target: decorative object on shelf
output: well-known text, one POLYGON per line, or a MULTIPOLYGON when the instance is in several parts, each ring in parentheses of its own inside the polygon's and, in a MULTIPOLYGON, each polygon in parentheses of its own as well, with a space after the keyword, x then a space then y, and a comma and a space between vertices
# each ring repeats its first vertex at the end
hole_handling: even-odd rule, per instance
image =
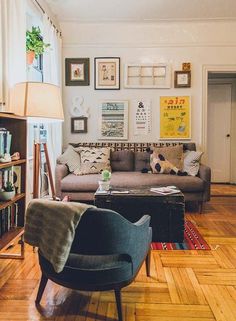
POLYGON ((136 102, 135 120, 134 129, 134 135, 146 135, 151 132, 151 101, 149 100, 140 100, 136 102))
POLYGON ((65 61, 65 78, 66 86, 89 86, 90 82, 90 81, 89 58, 66 58, 65 61))
POLYGON ((70 109, 70 113, 72 117, 89 117, 89 108, 83 106, 84 101, 84 97, 82 96, 77 96, 72 99, 72 105, 70 109))
POLYGON ((191 115, 190 96, 161 96, 160 99, 160 139, 191 139, 191 115))
POLYGON ((30 65, 32 64, 34 59, 38 57, 39 55, 44 53, 46 48, 47 48, 51 45, 43 42, 43 38, 42 37, 40 28, 32 26, 32 30, 31 31, 29 30, 26 31, 26 42, 27 60, 27 64, 30 65))
POLYGON ((74 117, 72 118, 71 119, 71 133, 87 133, 87 117, 74 117))
POLYGON ((174 86, 176 88, 187 88, 191 87, 191 71, 175 71, 174 86))
POLYGON ((14 152, 12 156, 11 154, 11 161, 15 161, 20 159, 20 153, 19 152, 15 152, 15 154, 14 152))
POLYGON ((95 89, 112 89, 119 90, 120 88, 120 58, 118 57, 98 57, 94 59, 95 77, 94 83, 95 85, 95 89))
POLYGON ((108 170, 103 170, 101 174, 102 178, 98 183, 99 183, 99 190, 102 191, 108 191, 110 188, 110 184, 111 172, 108 170))
POLYGON ((10 154, 6 153, 4 155, 0 157, 0 163, 4 163, 11 162, 12 159, 11 158, 10 154))
POLYGON ((2 190, 0 190, 0 200, 3 201, 7 201, 12 199, 15 195, 15 189, 12 183, 11 182, 7 182, 5 186, 4 186, 2 190))
POLYGON ((189 62, 186 62, 182 63, 182 70, 185 71, 190 71, 191 69, 191 63, 189 62))
MULTIPOLYGON (((45 119, 51 119, 63 121, 64 117, 60 88, 54 85, 46 83, 34 82, 26 82, 22 83, 18 83, 12 88, 10 97, 11 101, 11 107, 14 112, 19 115, 30 118, 33 118, 34 122, 42 122, 42 117, 45 121, 45 119)), ((56 199, 55 193, 55 189, 53 181, 49 157, 46 143, 35 142, 34 147, 34 164, 33 191, 33 198, 39 198, 39 180, 40 158, 40 150, 42 144, 45 153, 46 163, 48 169, 48 173, 52 196, 53 199, 56 199)))
POLYGON ((124 140, 128 139, 128 101, 120 101, 105 101, 101 102, 99 110, 100 115, 99 130, 99 139, 118 140, 124 140))
POLYGON ((153 63, 149 64, 139 63, 134 64, 125 64, 124 80, 124 84, 125 88, 171 88, 171 68, 169 64, 163 63, 153 63))

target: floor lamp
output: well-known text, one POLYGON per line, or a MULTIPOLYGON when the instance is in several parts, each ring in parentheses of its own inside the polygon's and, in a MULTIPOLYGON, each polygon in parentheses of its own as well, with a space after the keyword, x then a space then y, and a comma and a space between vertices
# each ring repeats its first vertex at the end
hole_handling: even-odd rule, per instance
MULTIPOLYGON (((11 111, 20 116, 27 117, 29 121, 36 123, 40 122, 42 123, 49 120, 53 121, 57 120, 62 121, 64 120, 63 108, 62 103, 60 89, 59 87, 48 83, 32 82, 26 82, 22 83, 19 83, 14 86, 11 92, 10 99, 10 105, 11 111)), ((33 198, 39 198, 39 183, 40 161, 40 150, 41 142, 34 142, 34 158, 33 181, 33 198)), ((56 199, 55 191, 49 157, 48 153, 47 144, 43 142, 43 147, 45 154, 46 162, 51 190, 53 199, 56 199)))

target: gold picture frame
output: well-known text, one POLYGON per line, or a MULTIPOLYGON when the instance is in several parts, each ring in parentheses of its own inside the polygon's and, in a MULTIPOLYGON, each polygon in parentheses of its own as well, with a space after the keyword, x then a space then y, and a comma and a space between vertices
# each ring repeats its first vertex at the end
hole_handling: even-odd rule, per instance
POLYGON ((95 59, 94 57, 95 73, 95 77, 94 86, 96 90, 119 90, 120 88, 120 58, 118 57, 96 57, 95 59))

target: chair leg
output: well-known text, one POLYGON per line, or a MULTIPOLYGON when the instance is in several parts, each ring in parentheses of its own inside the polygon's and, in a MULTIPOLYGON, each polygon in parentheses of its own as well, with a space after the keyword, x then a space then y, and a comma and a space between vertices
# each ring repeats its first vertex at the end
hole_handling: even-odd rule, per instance
POLYGON ((150 276, 150 272, 151 258, 151 249, 149 249, 148 253, 145 260, 146 270, 146 274, 149 278, 150 276))
POLYGON ((39 304, 41 300, 43 293, 47 283, 48 279, 43 273, 40 281, 38 292, 37 295, 35 302, 37 304, 39 304))
POLYGON ((122 311, 121 296, 121 291, 122 290, 118 289, 113 290, 115 291, 115 295, 117 308, 118 316, 118 321, 122 321, 123 320, 122 311))

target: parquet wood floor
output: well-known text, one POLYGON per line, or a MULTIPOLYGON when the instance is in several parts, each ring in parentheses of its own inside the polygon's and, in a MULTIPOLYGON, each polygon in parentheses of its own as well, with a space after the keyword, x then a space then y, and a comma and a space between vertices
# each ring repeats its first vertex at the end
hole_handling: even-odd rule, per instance
MULTIPOLYGON (((236 321, 236 197, 213 197, 210 203, 205 206, 202 214, 191 212, 186 213, 186 218, 193 221, 211 247, 211 251, 152 251, 151 278, 146 277, 143 266, 135 282, 123 290, 123 307, 125 321, 236 321)), ((50 282, 47 286, 43 297, 40 309, 36 309, 34 302, 36 296, 40 272, 37 260, 37 253, 33 253, 32 248, 27 246, 25 261, 9 260, 0 260, 0 321, 37 321, 41 320, 56 321, 108 321, 117 320, 115 301, 113 292, 79 292, 63 288, 50 282)))

